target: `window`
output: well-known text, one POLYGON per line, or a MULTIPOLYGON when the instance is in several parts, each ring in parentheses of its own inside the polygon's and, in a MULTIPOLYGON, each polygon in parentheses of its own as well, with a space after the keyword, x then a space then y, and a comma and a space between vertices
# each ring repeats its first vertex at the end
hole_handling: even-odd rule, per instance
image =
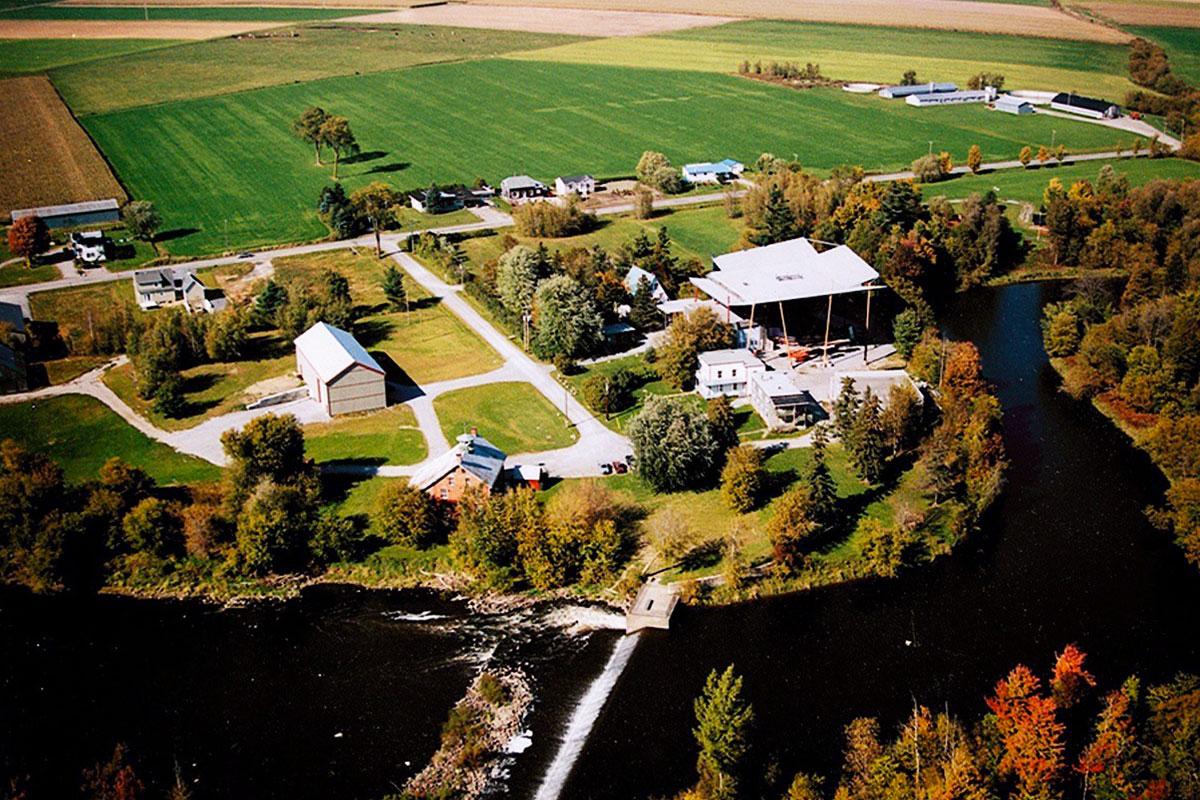
POLYGON ((448 486, 453 487, 454 485, 454 477, 455 476, 451 475, 448 478, 448 486))
POLYGON ((448 491, 445 487, 440 490, 440 497, 443 501, 448 499, 448 491))
POLYGON ((721 379, 723 377, 722 372, 722 370, 717 370, 717 379, 721 379))

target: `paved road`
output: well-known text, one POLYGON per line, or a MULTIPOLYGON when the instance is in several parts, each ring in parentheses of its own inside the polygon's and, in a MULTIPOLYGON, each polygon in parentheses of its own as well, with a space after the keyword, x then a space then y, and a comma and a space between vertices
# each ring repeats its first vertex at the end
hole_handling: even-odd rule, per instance
MULTIPOLYGON (((1066 164, 1089 161, 1147 157, 1145 150, 1137 156, 1128 151, 1118 153, 1114 151, 1107 152, 1066 155, 1061 163, 1066 164)), ((867 175, 864 180, 871 182, 882 182, 914 179, 913 171, 902 171, 884 174, 867 175)), ((1027 168, 1018 160, 1007 160, 982 164, 980 170, 982 172, 1027 168)), ((952 168, 951 175, 964 175, 970 172, 969 168, 963 165, 952 168)), ((1046 166, 1052 166, 1059 163, 1055 158, 1046 162, 1046 166)), ((1040 165, 1035 159, 1030 165, 1040 165)))

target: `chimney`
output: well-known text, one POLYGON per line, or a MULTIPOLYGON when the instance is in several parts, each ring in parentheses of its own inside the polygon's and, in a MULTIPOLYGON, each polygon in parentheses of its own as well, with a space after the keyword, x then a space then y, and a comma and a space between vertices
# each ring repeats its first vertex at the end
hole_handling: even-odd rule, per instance
POLYGON ((472 437, 477 437, 478 435, 478 429, 475 425, 470 428, 470 433, 472 437))

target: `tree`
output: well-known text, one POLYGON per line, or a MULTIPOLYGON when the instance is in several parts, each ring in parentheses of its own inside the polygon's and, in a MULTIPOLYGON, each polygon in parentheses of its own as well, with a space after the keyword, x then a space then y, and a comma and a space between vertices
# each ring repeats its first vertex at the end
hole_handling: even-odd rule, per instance
POLYGON ((675 317, 668 329, 665 342, 658 348, 656 365, 661 377, 679 391, 692 384, 698 364, 698 352, 726 348, 733 346, 735 332, 732 326, 722 322, 710 308, 701 307, 675 317))
POLYGON ((317 166, 322 166, 321 153, 321 146, 326 143, 323 138, 322 127, 329 117, 328 113, 319 107, 311 106, 304 111, 293 123, 292 129, 294 134, 301 140, 310 144, 314 147, 317 166))
POLYGON ((1138 682, 1131 678, 1121 690, 1108 693, 1095 726, 1094 737, 1080 754, 1074 770, 1083 776, 1083 796, 1106 800, 1138 796, 1134 778, 1140 770, 1141 750, 1133 718, 1133 708, 1138 699, 1138 682))
POLYGON ((645 151, 640 158, 635 170, 636 176, 641 183, 653 185, 654 176, 661 170, 671 166, 669 159, 662 153, 654 151, 645 151))
POLYGON ((561 358, 573 361, 594 353, 603 342, 603 321, 595 306, 592 294, 583 286, 567 275, 556 275, 539 283, 534 299, 533 308, 535 330, 534 349, 543 358, 561 358))
POLYGON ((237 360, 243 356, 249 334, 248 329, 249 325, 247 315, 236 309, 231 308, 214 315, 205 335, 205 346, 207 357, 216 362, 225 362, 237 360))
POLYGON ((372 515, 376 528, 390 543, 414 547, 419 547, 428 543, 437 531, 437 515, 433 500, 427 493, 405 482, 390 482, 379 495, 372 515))
POLYGON ((853 438, 855 422, 859 414, 861 399, 853 378, 846 376, 842 380, 838 397, 834 404, 833 415, 835 427, 839 437, 849 452, 854 448, 853 438))
POLYGON ((1059 708, 1069 708, 1081 700, 1085 692, 1096 685, 1095 677, 1084 668, 1086 654, 1074 644, 1068 644, 1056 658, 1050 689, 1055 702, 1059 708))
POLYGON ((785 492, 775 503, 773 515, 767 524, 767 532, 773 547, 773 557, 776 564, 787 572, 794 573, 801 568, 810 540, 819 527, 815 517, 811 490, 808 486, 798 485, 785 492))
POLYGON ((1003 88, 1005 81, 1005 77, 1003 74, 987 72, 980 72, 970 78, 967 85, 970 90, 979 90, 987 88, 992 88, 998 91, 1003 88))
POLYGON ((86 800, 138 800, 143 797, 145 786, 137 776, 125 745, 118 743, 110 760, 106 763, 98 763, 83 772, 82 790, 86 800))
POLYGON ((966 162, 968 167, 973 174, 978 174, 982 165, 982 153, 980 148, 977 144, 973 144, 969 149, 966 162))
POLYGON ((1042 695, 1040 681, 1026 666, 1019 665, 997 684, 994 695, 986 701, 996 720, 995 725, 1003 747, 999 768, 1000 774, 1016 776, 1018 797, 1034 800, 1048 800, 1054 796, 1053 787, 1063 770, 1064 726, 1056 717, 1057 706, 1052 698, 1042 695))
POLYGON ((910 86, 917 85, 919 81, 918 80, 916 70, 909 69, 904 72, 899 85, 906 86, 910 86))
POLYGON ((278 283, 272 279, 268 279, 256 296, 254 307, 254 315, 257 321, 273 320, 279 309, 286 303, 288 298, 287 291, 278 283))
POLYGON ((707 484, 712 478, 716 449, 710 425, 702 412, 692 407, 681 398, 653 396, 648 399, 644 408, 630 423, 628 433, 633 445, 638 472, 656 492, 676 491, 707 484))
POLYGON ((932 154, 919 157, 911 163, 911 169, 916 180, 921 183, 932 183, 940 181, 946 178, 948 174, 940 157, 932 154))
POLYGON ((894 384, 889 390, 888 399, 881 416, 881 425, 884 435, 884 442, 894 455, 908 450, 916 445, 919 439, 923 410, 921 398, 917 391, 907 384, 894 384))
POLYGON ((631 299, 628 321, 638 329, 644 331, 657 329, 662 326, 663 315, 658 306, 658 301, 654 295, 649 279, 642 277, 638 283, 631 299))
POLYGON ((177 373, 172 371, 164 374, 155 384, 152 392, 153 406, 155 412, 169 418, 179 418, 187 404, 183 393, 183 385, 182 380, 177 373))
POLYGON ((263 479, 285 484, 310 474, 311 464, 305 457, 303 432, 294 416, 266 414, 250 421, 240 430, 232 429, 221 435, 221 442, 227 459, 226 478, 232 489, 237 504, 263 479))
POLYGON ((1024 146, 1019 153, 1018 159, 1023 167, 1027 167, 1032 160, 1033 152, 1030 146, 1024 146))
POLYGON ((236 537, 238 564, 249 574, 255 575, 300 570, 310 562, 309 538, 317 519, 316 506, 301 486, 280 484, 269 478, 263 478, 254 488, 237 518, 236 537))
POLYGON ((852 428, 850 456, 856 471, 861 479, 868 484, 877 483, 882 475, 886 460, 881 419, 881 403, 868 386, 863 396, 862 402, 854 421, 852 428))
POLYGON ((738 773, 741 761, 746 752, 748 728, 754 717, 753 709, 742 697, 742 678, 736 675, 731 664, 722 672, 712 671, 706 681, 703 692, 694 705, 697 726, 692 730, 699 747, 697 767, 701 795, 712 800, 734 800, 738 795, 738 773))
POLYGON ((910 307, 897 314, 893 322, 893 331, 894 343, 898 354, 905 359, 910 358, 914 349, 919 341, 923 332, 920 317, 916 310, 910 307))
POLYGON ((772 185, 768 193, 761 231, 750 236, 752 243, 761 246, 780 242, 796 238, 798 231, 795 218, 784 194, 781 188, 776 185, 772 185))
POLYGON ((719 395, 708 400, 705 406, 705 416, 709 423, 717 447, 722 454, 739 445, 740 439, 737 428, 738 424, 731 401, 726 395, 719 395))
POLYGON ((765 481, 762 452, 759 448, 744 445, 729 449, 721 476, 721 495, 729 509, 741 513, 746 513, 754 509, 761 500, 765 481))
POLYGON ((146 498, 141 501, 125 515, 122 524, 126 546, 133 552, 150 554, 157 558, 166 558, 181 554, 183 550, 183 538, 182 521, 175 509, 165 501, 157 498, 146 498))
POLYGON ((661 560, 668 565, 677 563, 691 548, 695 540, 695 535, 688 522, 688 518, 676 508, 669 506, 652 515, 646 523, 647 539, 661 560))
POLYGON ((797 773, 791 782, 783 800, 822 800, 822 794, 821 789, 823 781, 819 776, 803 773, 797 773))
POLYGON ((27 266, 31 267, 34 258, 47 250, 50 244, 50 240, 48 230, 43 220, 36 216, 27 216, 14 221, 8 230, 7 236, 8 248, 13 254, 24 258, 27 266))
POLYGON ((321 143, 329 147, 334 153, 332 176, 333 180, 338 180, 338 167, 342 157, 356 153, 359 147, 348 121, 345 117, 330 115, 321 124, 319 130, 319 138, 321 143))
POLYGON ((399 197, 396 191, 383 182, 375 181, 353 192, 349 199, 351 205, 362 218, 367 220, 375 239, 376 258, 381 258, 382 254, 380 233, 381 229, 392 223, 395 217, 395 211, 399 201, 399 197))
POLYGON ((408 309, 408 296, 402 271, 394 264, 389 264, 385 270, 381 279, 381 287, 388 304, 394 309, 408 309))
POLYGON ((148 242, 152 242, 162 223, 161 217, 151 200, 135 200, 126 204, 122 210, 122 218, 125 225, 135 238, 148 242))
POLYGON ((1040 165, 1044 165, 1050 159, 1051 155, 1049 150, 1045 145, 1040 145, 1037 154, 1037 159, 1040 165))
POLYGON ((879 575, 893 578, 909 560, 910 553, 916 542, 915 534, 899 525, 887 525, 876 519, 868 517, 860 520, 856 537, 863 542, 863 555, 879 575))
POLYGON ((837 489, 836 482, 828 466, 828 434, 826 425, 820 423, 813 431, 811 442, 811 465, 807 477, 811 507, 811 514, 814 522, 822 526, 830 524, 833 520, 837 504, 837 489))
POLYGON ((525 245, 516 245, 503 254, 498 261, 496 271, 496 287, 500 303, 511 313, 518 316, 531 312, 536 289, 543 272, 541 262, 536 251, 525 245))

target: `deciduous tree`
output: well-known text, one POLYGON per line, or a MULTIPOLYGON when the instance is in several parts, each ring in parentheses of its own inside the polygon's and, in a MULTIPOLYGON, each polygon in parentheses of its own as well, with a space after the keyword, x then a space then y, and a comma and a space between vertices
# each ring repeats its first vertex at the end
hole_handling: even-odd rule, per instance
POLYGON ((978 144, 974 144, 969 148, 966 162, 968 167, 973 174, 978 174, 982 165, 982 152, 978 144))
POLYGON ((47 250, 50 242, 48 230, 43 220, 36 216, 27 216, 14 221, 8 230, 7 235, 8 248, 11 253, 24 258, 27 266, 32 266, 33 259, 47 250))
POLYGON ((721 495, 727 505, 731 510, 741 513, 746 513, 754 509, 760 501, 764 490, 765 477, 761 449, 752 446, 744 445, 729 449, 721 476, 721 495))
POLYGON ((126 204, 122 210, 122 218, 126 227, 135 238, 149 242, 153 241, 162 223, 161 216, 151 201, 145 200, 135 200, 126 204))
POLYGON ((322 167, 321 152, 321 146, 325 143, 323 138, 322 127, 329 117, 326 111, 316 106, 311 106, 304 111, 293 123, 292 129, 294 134, 303 141, 313 145, 317 164, 322 167))
POLYGON ((400 196, 393 188, 380 181, 375 181, 355 191, 350 195, 349 202, 356 212, 367 221, 374 236, 375 242, 376 258, 382 257, 381 240, 381 230, 393 222, 400 196))
POLYGON ((334 154, 332 177, 334 181, 338 180, 338 169, 340 160, 344 157, 358 152, 359 145, 347 119, 341 116, 330 115, 321 124, 318 133, 320 142, 330 148, 334 154))

